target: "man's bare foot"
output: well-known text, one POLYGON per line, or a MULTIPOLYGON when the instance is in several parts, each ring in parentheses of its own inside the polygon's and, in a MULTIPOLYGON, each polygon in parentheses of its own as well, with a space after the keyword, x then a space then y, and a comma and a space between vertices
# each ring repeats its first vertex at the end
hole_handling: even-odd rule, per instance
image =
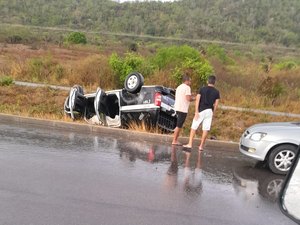
POLYGON ((181 146, 183 144, 179 142, 172 142, 172 146, 173 145, 181 146))
POLYGON ((191 149, 192 147, 193 146, 187 145, 183 145, 183 148, 191 149))
POLYGON ((200 151, 204 151, 204 149, 203 148, 199 146, 198 150, 200 151))

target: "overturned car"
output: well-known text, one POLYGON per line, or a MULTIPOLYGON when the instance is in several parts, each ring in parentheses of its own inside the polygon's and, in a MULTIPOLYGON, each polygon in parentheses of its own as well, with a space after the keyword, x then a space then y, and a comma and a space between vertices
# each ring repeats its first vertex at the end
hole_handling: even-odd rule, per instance
POLYGON ((64 106, 65 113, 70 116, 73 120, 83 118, 89 123, 112 127, 127 127, 131 124, 138 124, 143 123, 149 127, 158 127, 162 130, 168 132, 172 132, 176 126, 177 117, 174 109, 175 97, 175 90, 173 89, 158 85, 144 86, 144 77, 139 73, 135 72, 128 75, 125 80, 123 89, 107 91, 105 91, 99 87, 95 93, 85 94, 82 87, 78 85, 73 86, 70 91, 68 96, 65 101, 64 106))

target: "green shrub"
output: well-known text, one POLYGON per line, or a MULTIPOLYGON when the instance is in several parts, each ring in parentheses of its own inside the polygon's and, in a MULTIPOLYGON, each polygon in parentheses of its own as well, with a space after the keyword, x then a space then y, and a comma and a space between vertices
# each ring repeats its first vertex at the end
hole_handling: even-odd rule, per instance
POLYGON ((175 81, 178 86, 182 81, 182 75, 185 74, 191 77, 193 81, 192 84, 192 88, 198 88, 200 84, 204 84, 206 82, 207 78, 213 71, 212 67, 207 60, 205 60, 203 56, 200 55, 199 51, 192 47, 185 45, 180 46, 173 46, 159 49, 154 57, 153 56, 152 62, 157 68, 161 69, 172 69, 172 76, 171 78, 175 81))
POLYGON ((283 61, 285 62, 281 62, 275 65, 275 69, 276 68, 280 70, 291 70, 296 68, 297 67, 297 63, 293 61, 283 61))
POLYGON ((87 40, 85 34, 80 32, 72 32, 66 37, 65 41, 70 44, 86 44, 87 42, 87 40))
POLYGON ((201 85, 205 84, 209 75, 213 74, 213 68, 206 59, 193 59, 187 58, 186 60, 182 62, 182 64, 176 67, 172 75, 172 76, 176 81, 177 84, 180 84, 182 81, 182 74, 186 74, 190 76, 192 79, 192 89, 197 89, 201 85))
POLYGON ((212 67, 207 60, 206 60, 200 55, 199 51, 191 47, 186 45, 180 46, 174 46, 162 48, 158 50, 156 55, 153 57, 152 62, 154 65, 160 69, 172 69, 172 74, 171 78, 175 81, 178 86, 182 81, 182 75, 185 74, 191 77, 193 81, 192 84, 192 88, 198 88, 200 84, 206 83, 207 78, 213 71, 212 67))
POLYGON ((13 79, 9 76, 4 76, 0 77, 0 86, 11 86, 9 85, 13 84, 13 79))
POLYGON ((152 60, 152 63, 158 67, 160 69, 174 67, 179 63, 187 59, 195 59, 195 60, 200 58, 200 56, 199 52, 195 49, 189 46, 185 45, 181 46, 176 46, 161 48, 157 51, 157 53, 152 60))
POLYGON ((112 69, 119 80, 120 84, 122 84, 125 80, 126 76, 130 73, 135 71, 139 72, 145 76, 145 77, 152 73, 154 69, 154 67, 149 63, 141 56, 137 54, 133 53, 127 53, 123 58, 114 53, 110 56, 109 63, 112 69))
POLYGON ((224 48, 223 48, 218 45, 214 44, 210 44, 207 48, 206 51, 208 56, 215 57, 219 59, 222 63, 230 64, 234 64, 234 60, 227 56, 227 55, 224 48))

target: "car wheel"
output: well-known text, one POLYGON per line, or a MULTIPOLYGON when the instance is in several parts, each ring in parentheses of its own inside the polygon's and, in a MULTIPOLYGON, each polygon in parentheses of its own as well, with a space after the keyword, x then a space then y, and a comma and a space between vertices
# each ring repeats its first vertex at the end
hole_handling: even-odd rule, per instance
POLYGON ((140 73, 134 72, 132 73, 130 73, 126 78, 124 84, 124 86, 126 90, 127 91, 134 94, 139 92, 144 83, 144 78, 140 73))
POLYGON ((286 174, 289 170, 295 157, 297 149, 296 146, 287 144, 283 144, 273 149, 268 158, 268 164, 271 171, 277 174, 286 174))
POLYGON ((268 174, 270 175, 263 178, 265 179, 260 179, 258 185, 259 185, 258 188, 259 194, 266 198, 267 199, 273 202, 276 202, 278 199, 284 179, 282 176, 273 174, 268 174))

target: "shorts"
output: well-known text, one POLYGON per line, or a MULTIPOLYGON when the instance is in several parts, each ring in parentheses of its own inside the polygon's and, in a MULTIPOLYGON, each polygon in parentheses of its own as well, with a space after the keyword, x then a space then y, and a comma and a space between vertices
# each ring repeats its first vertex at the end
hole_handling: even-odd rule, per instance
POLYGON ((197 130, 200 124, 202 123, 202 130, 207 131, 209 131, 210 130, 213 116, 213 112, 212 109, 208 109, 201 111, 199 114, 198 120, 193 120, 191 128, 194 130, 197 130))
POLYGON ((182 112, 178 111, 176 111, 177 115, 177 122, 176 127, 181 128, 182 128, 184 123, 187 116, 187 113, 182 112))

